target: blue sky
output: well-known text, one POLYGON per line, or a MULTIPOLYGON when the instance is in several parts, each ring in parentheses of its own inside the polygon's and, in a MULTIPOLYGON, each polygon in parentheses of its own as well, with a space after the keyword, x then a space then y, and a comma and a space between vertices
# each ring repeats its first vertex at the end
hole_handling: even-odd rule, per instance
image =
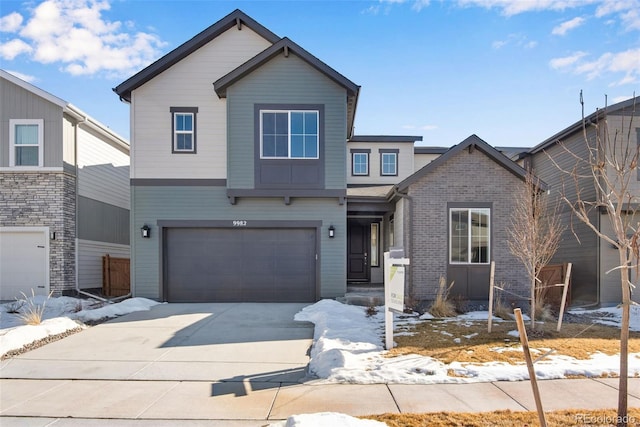
POLYGON ((289 1, 67 0, 1 0, 0 5, 0 67, 77 106, 124 137, 129 137, 129 108, 110 90, 139 70, 238 8, 278 35, 289 38, 357 84, 362 86, 355 125, 357 134, 421 135, 426 146, 453 146, 473 133, 495 146, 533 146, 580 119, 579 92, 584 91, 586 115, 605 105, 605 95, 609 104, 640 94, 640 0, 477 0, 289 1))

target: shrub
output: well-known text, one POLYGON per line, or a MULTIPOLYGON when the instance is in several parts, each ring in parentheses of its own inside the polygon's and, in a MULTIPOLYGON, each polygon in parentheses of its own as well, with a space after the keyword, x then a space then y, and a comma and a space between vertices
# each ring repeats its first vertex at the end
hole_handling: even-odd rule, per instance
POLYGON ((438 290, 435 298, 431 305, 429 312, 435 317, 452 317, 456 315, 455 305, 449 298, 449 293, 454 283, 454 281, 447 287, 445 277, 440 277, 438 290))

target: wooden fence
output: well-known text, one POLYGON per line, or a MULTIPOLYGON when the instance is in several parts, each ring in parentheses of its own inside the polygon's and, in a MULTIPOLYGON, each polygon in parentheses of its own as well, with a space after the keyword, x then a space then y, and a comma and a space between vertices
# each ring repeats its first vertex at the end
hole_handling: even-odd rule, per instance
POLYGON ((104 296, 114 297, 126 295, 130 293, 130 259, 126 258, 116 258, 105 255, 103 258, 103 277, 102 292, 104 296))
MULTIPOLYGON (((569 264, 566 263, 562 264, 546 265, 541 271, 540 278, 542 282, 538 291, 542 294, 544 301, 554 307, 560 307, 563 292, 563 288, 559 286, 553 288, 553 285, 564 283, 566 273, 568 265, 569 264)), ((569 305, 571 300, 571 281, 569 278, 569 284, 567 292, 567 299, 566 304, 569 305)))

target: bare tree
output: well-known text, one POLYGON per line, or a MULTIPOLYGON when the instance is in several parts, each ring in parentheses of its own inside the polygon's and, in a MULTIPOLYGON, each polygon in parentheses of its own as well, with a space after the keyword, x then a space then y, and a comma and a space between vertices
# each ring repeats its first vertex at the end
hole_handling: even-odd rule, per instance
POLYGON ((620 275, 622 320, 620 335, 620 364, 617 426, 626 426, 628 411, 627 397, 628 385, 628 347, 631 293, 634 286, 630 278, 633 269, 638 270, 640 229, 640 190, 638 168, 640 141, 636 141, 635 128, 639 124, 635 116, 636 108, 636 100, 635 95, 627 110, 615 116, 616 124, 610 132, 607 106, 593 115, 587 120, 584 115, 584 103, 581 91, 580 100, 582 108, 582 136, 588 152, 586 157, 579 156, 564 146, 565 151, 573 157, 575 166, 571 170, 564 169, 550 156, 551 161, 568 177, 569 183, 565 183, 560 198, 572 211, 575 217, 595 233, 599 238, 618 250, 619 264, 607 273, 618 270, 620 275), (596 199, 582 198, 584 188, 580 184, 585 178, 596 188, 596 199), (613 233, 604 232, 595 218, 599 218, 601 214, 608 219, 613 233), (575 195, 568 197, 569 192, 566 186, 571 184, 571 190, 575 190, 575 195))
POLYGON ((541 271, 550 261, 558 249, 563 229, 557 211, 557 202, 553 207, 549 202, 549 196, 542 190, 540 179, 535 176, 532 171, 528 169, 525 180, 525 189, 514 196, 516 203, 511 215, 511 226, 508 230, 508 246, 511 253, 521 261, 529 279, 531 308, 530 312, 532 329, 535 329, 536 305, 541 294, 536 291, 536 283, 542 283, 539 276, 541 271))

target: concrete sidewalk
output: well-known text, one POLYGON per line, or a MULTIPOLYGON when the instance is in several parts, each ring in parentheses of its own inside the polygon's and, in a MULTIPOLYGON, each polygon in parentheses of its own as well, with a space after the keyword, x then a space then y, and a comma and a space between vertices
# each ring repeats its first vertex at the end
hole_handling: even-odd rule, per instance
MULTIPOLYGON (((327 384, 307 377, 308 352, 312 343, 313 325, 292 320, 304 304, 162 304, 147 312, 134 313, 97 326, 0 363, 0 422, 2 426, 115 426, 263 426, 296 414, 324 412, 339 412, 355 416, 384 413, 439 412, 484 412, 509 409, 515 411, 536 410, 529 382, 505 382, 460 384, 414 385, 377 384, 371 385, 327 384)), ((539 380, 544 410, 584 409, 585 413, 617 406, 617 379, 539 380)), ((629 407, 640 407, 640 378, 630 378, 629 407)))

